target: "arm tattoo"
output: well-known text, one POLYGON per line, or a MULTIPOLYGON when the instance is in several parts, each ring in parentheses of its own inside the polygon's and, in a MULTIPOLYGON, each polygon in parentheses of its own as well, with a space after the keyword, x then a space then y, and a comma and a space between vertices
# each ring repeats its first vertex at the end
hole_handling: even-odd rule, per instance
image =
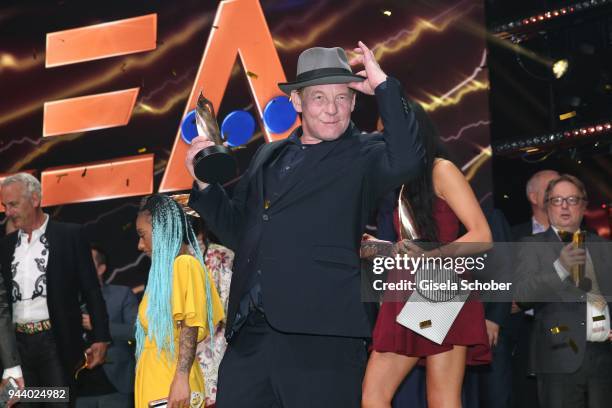
POLYGON ((179 350, 177 371, 182 373, 189 374, 195 358, 198 328, 182 325, 180 331, 179 350))
POLYGON ((368 260, 372 260, 377 257, 394 257, 393 248, 393 243, 386 241, 368 240, 366 241, 362 241, 360 249, 360 258, 368 260))

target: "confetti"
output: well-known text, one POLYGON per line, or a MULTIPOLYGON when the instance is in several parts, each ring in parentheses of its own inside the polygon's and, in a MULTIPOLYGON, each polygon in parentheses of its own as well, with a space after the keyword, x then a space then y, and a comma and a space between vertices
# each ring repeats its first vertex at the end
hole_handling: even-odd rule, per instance
POLYGON ((253 78, 256 79, 258 78, 258 75, 250 71, 247 71, 246 75, 253 78))
POLYGON ((556 326, 550 329, 551 333, 554 334, 558 334, 562 332, 569 331, 568 327, 564 325, 560 325, 562 326, 556 326))

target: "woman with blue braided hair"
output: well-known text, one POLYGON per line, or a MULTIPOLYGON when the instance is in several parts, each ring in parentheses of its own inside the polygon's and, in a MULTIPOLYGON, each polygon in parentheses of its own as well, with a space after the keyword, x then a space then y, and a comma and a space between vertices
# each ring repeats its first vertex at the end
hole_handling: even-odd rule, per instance
POLYGON ((190 407, 202 407, 204 399, 204 378, 195 357, 197 343, 213 333, 214 328, 223 317, 223 307, 209 273, 204 266, 202 254, 193 230, 179 204, 167 196, 156 194, 143 199, 135 224, 140 239, 137 247, 152 259, 146 290, 139 308, 136 326, 137 360, 135 387, 135 403, 137 408, 147 407, 151 401, 167 399, 169 408, 190 407))

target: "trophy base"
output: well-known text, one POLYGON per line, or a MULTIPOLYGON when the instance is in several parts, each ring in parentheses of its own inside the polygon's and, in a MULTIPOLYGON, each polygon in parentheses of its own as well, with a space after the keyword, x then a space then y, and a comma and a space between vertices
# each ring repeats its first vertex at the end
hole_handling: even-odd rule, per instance
POLYGON ((216 183, 224 184, 237 176, 237 166, 236 161, 231 151, 228 147, 221 145, 214 145, 206 148, 197 153, 193 160, 194 172, 196 177, 201 181, 209 184, 216 183))

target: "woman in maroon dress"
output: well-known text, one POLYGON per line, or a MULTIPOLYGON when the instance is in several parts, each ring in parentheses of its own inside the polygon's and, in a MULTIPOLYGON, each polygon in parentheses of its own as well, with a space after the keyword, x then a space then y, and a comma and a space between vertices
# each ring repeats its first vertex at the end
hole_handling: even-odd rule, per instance
MULTIPOLYGON (((441 346, 397 323, 396 318, 404 306, 404 302, 384 302, 381 307, 373 334, 373 345, 364 380, 362 404, 364 408, 391 407, 391 402, 398 387, 415 365, 420 362, 426 366, 427 399, 429 407, 461 407, 461 389, 466 365, 486 364, 490 362, 491 356, 485 324, 483 305, 477 300, 468 300, 462 308, 441 346)), ((445 244, 466 242, 481 243, 484 251, 492 239, 487 221, 469 184, 459 169, 447 159, 434 126, 421 107, 415 104, 413 108, 420 124, 427 160, 426 169, 421 176, 402 189, 402 198, 409 202, 414 214, 414 222, 421 239, 442 244, 440 250, 445 253, 445 244), (459 223, 464 225, 467 232, 459 237, 459 223)), ((424 251, 412 243, 405 240, 394 244, 394 252, 416 257, 424 251)), ((453 255, 464 256, 475 250, 474 245, 465 246, 453 245, 453 255)), ((400 230, 397 207, 394 218, 396 231, 400 230)))

